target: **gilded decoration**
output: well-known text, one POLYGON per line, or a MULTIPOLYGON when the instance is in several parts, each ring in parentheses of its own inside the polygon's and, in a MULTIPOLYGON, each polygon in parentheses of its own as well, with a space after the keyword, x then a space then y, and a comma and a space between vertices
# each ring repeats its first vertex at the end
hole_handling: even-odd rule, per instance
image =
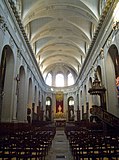
POLYGON ((58 101, 62 101, 63 99, 63 92, 60 91, 56 93, 56 100, 58 101))
POLYGON ((66 118, 66 117, 65 113, 60 112, 56 112, 58 113, 55 113, 54 118, 58 119, 62 119, 66 118))
POLYGON ((63 92, 60 91, 56 93, 56 112, 54 116, 57 120, 58 119, 65 118, 66 116, 64 112, 63 106, 63 102, 64 96, 63 92))

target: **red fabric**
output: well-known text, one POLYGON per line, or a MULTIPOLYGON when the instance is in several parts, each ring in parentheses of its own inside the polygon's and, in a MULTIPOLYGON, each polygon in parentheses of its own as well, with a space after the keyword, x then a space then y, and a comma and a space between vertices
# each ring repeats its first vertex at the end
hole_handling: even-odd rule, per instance
POLYGON ((56 99, 56 113, 59 112, 59 106, 61 106, 61 111, 63 114, 63 100, 61 101, 57 101, 56 99))

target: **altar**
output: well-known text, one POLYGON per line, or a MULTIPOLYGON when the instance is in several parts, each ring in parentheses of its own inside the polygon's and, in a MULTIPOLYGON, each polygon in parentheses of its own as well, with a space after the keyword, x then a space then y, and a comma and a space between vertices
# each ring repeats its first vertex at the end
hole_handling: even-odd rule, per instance
POLYGON ((64 94, 62 91, 58 91, 56 94, 56 106, 54 110, 54 122, 57 128, 58 127, 64 127, 66 123, 66 115, 63 104, 64 94))
POLYGON ((54 118, 54 122, 57 128, 58 127, 64 127, 66 124, 66 115, 63 113, 59 112, 55 114, 54 118))
POLYGON ((55 125, 57 127, 64 127, 66 124, 66 119, 54 119, 55 125))

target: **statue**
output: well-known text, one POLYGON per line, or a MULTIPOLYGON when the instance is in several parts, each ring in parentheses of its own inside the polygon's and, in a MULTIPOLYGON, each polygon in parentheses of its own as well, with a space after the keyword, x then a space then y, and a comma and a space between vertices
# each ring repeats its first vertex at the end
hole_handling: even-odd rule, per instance
POLYGON ((73 110, 70 110, 70 117, 73 118, 73 110))
POLYGON ((49 110, 46 111, 47 118, 49 118, 49 110))

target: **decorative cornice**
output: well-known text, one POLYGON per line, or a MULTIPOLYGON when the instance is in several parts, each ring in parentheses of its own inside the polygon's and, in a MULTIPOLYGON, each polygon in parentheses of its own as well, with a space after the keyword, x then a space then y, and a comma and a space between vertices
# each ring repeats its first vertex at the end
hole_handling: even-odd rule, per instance
POLYGON ((97 38, 101 28, 106 17, 108 13, 110 6, 113 4, 114 0, 107 0, 106 5, 99 20, 99 22, 94 35, 90 46, 87 54, 90 54, 91 51, 97 38))
POLYGON ((14 2, 11 0, 9 0, 9 2, 15 17, 18 24, 22 33, 27 44, 31 52, 33 53, 32 48, 31 50, 31 46, 29 46, 29 40, 28 39, 24 28, 19 15, 15 6, 14 2))

